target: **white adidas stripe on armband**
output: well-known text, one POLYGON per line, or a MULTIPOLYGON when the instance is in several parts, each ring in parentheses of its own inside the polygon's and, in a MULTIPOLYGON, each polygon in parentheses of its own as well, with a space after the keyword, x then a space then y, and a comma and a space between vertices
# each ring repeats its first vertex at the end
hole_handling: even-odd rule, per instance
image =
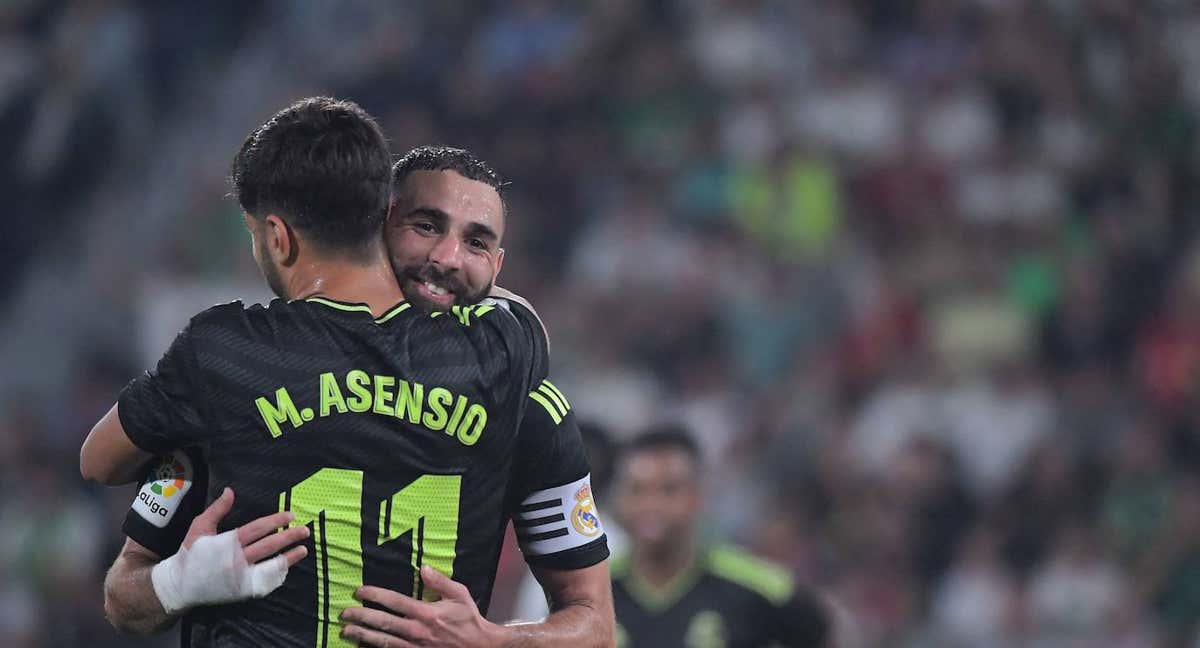
POLYGON ((592 495, 589 474, 576 481, 560 486, 535 492, 522 501, 513 520, 519 544, 523 553, 529 556, 543 556, 575 548, 593 542, 604 533, 592 495))

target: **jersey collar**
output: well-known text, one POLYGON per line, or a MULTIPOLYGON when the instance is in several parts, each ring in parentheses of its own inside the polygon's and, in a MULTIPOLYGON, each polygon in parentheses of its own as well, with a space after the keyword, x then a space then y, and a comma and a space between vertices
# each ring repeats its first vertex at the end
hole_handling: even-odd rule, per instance
MULTIPOLYGON (((652 614, 658 614, 674 606, 699 580, 707 551, 701 548, 690 563, 662 586, 655 586, 646 581, 635 569, 628 569, 624 581, 627 591, 640 607, 652 614)), ((633 557, 629 557, 631 566, 633 557)))
POLYGON ((411 307, 411 303, 403 300, 399 303, 386 311, 379 318, 374 318, 370 307, 364 303, 343 302, 325 297, 314 296, 304 299, 305 302, 315 303, 346 312, 364 312, 373 317, 373 321, 377 324, 383 324, 411 307))

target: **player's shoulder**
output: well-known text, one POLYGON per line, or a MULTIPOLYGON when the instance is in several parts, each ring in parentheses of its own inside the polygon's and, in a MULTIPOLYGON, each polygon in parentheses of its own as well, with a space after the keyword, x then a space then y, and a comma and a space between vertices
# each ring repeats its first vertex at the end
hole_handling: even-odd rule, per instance
POLYGON ((240 299, 214 305, 192 316, 184 333, 192 339, 208 337, 226 331, 246 326, 249 321, 246 316, 247 308, 240 299))
POLYGON ((484 298, 475 305, 463 308, 481 313, 495 312, 503 314, 499 316, 524 325, 540 321, 530 305, 525 301, 496 296, 489 296, 484 298))
POLYGON ((490 296, 471 306, 455 307, 453 312, 462 320, 478 319, 489 323, 500 330, 504 336, 530 344, 544 353, 548 352, 548 341, 545 329, 536 311, 523 300, 516 300, 502 297, 490 296))
POLYGON ((294 310, 299 302, 290 302, 277 298, 272 300, 265 306, 259 303, 247 305, 240 299, 214 305, 198 313, 191 318, 192 324, 236 324, 271 317, 278 317, 286 312, 294 310))
POLYGON ((548 348, 548 334, 543 322, 533 306, 527 299, 513 292, 496 285, 484 301, 493 303, 512 315, 521 326, 548 348))
MULTIPOLYGON (((192 323, 217 323, 230 320, 237 318, 247 310, 247 306, 240 300, 232 300, 232 301, 216 304, 198 313, 191 318, 192 323)), ((258 308, 262 309, 261 305, 255 304, 258 308)))
POLYGON ((266 304, 256 303, 248 305, 239 299, 215 305, 191 317, 192 328, 240 329, 258 329, 263 327, 274 328, 290 323, 310 322, 328 317, 335 317, 340 314, 362 310, 369 314, 371 310, 364 304, 349 304, 316 298, 289 301, 277 297, 266 304))
POLYGON ((708 550, 704 559, 705 570, 714 577, 729 584, 755 593, 774 605, 782 605, 790 599, 795 589, 795 581, 787 568, 756 556, 745 550, 731 545, 717 545, 708 550))

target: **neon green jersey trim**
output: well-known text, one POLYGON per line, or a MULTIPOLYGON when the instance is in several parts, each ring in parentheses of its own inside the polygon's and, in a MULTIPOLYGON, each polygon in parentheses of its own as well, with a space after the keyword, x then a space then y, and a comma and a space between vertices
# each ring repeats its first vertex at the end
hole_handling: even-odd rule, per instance
POLYGON ((542 385, 550 389, 564 405, 566 410, 571 408, 570 404, 563 392, 547 379, 543 381, 542 385))
POLYGON ((544 384, 537 389, 537 391, 554 403, 562 416, 566 415, 569 408, 564 401, 557 396, 554 391, 550 389, 544 384))
POLYGON ((390 311, 381 316, 374 321, 378 324, 383 324, 390 320, 397 315, 405 311, 411 307, 411 303, 406 302, 397 306, 390 311))
MULTIPOLYGON (((348 304, 320 297, 308 297, 305 301, 324 305, 339 310, 349 312, 365 312, 369 314, 373 314, 370 308, 363 304, 348 304)), ((374 320, 376 324, 381 324, 385 323, 411 307, 411 303, 407 302, 403 302, 374 320)))
POLYGON ((738 584, 759 594, 775 605, 782 605, 791 597, 794 589, 794 581, 786 569, 753 556, 742 550, 727 546, 714 547, 709 553, 707 559, 707 566, 710 572, 719 577, 738 584))
POLYGON ((655 586, 646 581, 642 576, 630 568, 631 559, 622 556, 614 573, 619 573, 630 595, 641 608, 651 614, 658 614, 671 608, 689 591, 695 586, 703 571, 701 561, 695 560, 660 587, 655 586))
POLYGON ((360 304, 347 304, 319 297, 309 297, 304 301, 321 304, 339 310, 351 312, 358 311, 371 313, 370 307, 360 304))
POLYGON ((528 395, 542 406, 549 414, 555 425, 559 425, 562 421, 562 417, 551 403, 538 392, 532 392, 528 395))

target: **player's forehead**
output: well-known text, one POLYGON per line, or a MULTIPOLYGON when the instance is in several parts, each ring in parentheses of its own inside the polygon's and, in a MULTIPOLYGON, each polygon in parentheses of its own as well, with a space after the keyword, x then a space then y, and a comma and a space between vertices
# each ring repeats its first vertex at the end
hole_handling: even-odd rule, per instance
POLYGON ((470 179, 453 170, 418 170, 410 173, 397 188, 397 204, 404 215, 420 209, 433 209, 444 213, 453 225, 464 225, 474 222, 484 224, 502 236, 504 224, 503 204, 498 191, 487 183, 470 179))

